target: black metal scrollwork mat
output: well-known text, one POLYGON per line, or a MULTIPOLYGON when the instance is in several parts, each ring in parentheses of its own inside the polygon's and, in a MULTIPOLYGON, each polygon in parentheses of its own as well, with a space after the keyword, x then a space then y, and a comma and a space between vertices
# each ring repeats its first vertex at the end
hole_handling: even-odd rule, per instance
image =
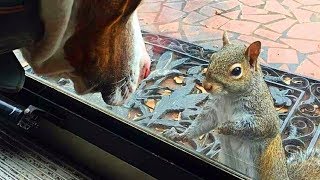
MULTIPOLYGON (((103 106, 126 119, 142 126, 152 129, 155 133, 159 134, 165 130, 174 127, 180 132, 184 131, 201 111, 204 104, 209 97, 205 90, 201 85, 211 54, 218 50, 208 50, 196 45, 167 37, 159 35, 143 32, 143 36, 150 56, 152 60, 152 73, 144 80, 136 91, 125 105, 119 107, 107 106, 101 99, 99 94, 86 95, 78 98, 83 98, 96 105, 103 106)), ((281 131, 283 139, 285 151, 287 156, 300 149, 305 149, 312 150, 315 146, 320 147, 320 142, 319 138, 320 130, 320 83, 319 81, 282 71, 273 68, 262 66, 269 89, 274 99, 275 105, 281 120, 281 131)), ((210 158, 215 158, 219 151, 219 142, 216 141, 212 133, 208 133, 184 145, 210 158)), ((56 83, 57 86, 73 93, 72 82, 62 79, 56 83)), ((31 68, 27 71, 31 72, 31 68)))

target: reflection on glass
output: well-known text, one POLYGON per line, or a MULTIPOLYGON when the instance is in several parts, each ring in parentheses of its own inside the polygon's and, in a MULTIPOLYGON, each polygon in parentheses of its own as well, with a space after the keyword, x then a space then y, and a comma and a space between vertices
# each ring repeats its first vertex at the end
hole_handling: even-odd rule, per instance
MULTIPOLYGON (((139 11, 141 17, 142 29, 198 44, 209 49, 216 49, 215 45, 221 46, 220 35, 224 29, 230 32, 232 40, 248 44, 258 40, 262 42, 263 48, 261 52, 262 63, 268 63, 269 66, 301 74, 318 79, 320 78, 319 57, 319 38, 314 27, 319 27, 319 10, 314 9, 320 2, 302 1, 298 0, 292 1, 269 0, 259 1, 234 0, 207 1, 177 0, 164 3, 147 1, 139 11)), ((320 147, 315 145, 319 130, 320 113, 319 109, 320 85, 317 81, 283 72, 270 68, 263 67, 263 71, 268 86, 274 101, 274 105, 279 115, 281 135, 286 158, 290 157, 300 151, 309 151, 320 147)), ((208 142, 213 148, 205 148, 203 152, 207 157, 214 158, 220 153, 230 153, 222 150, 218 153, 220 146, 216 137, 209 131, 209 135, 199 136, 204 139, 211 138, 208 142)), ((290 179, 303 179, 292 175, 302 171, 289 171, 290 179)), ((318 179, 319 175, 310 172, 305 178, 318 179)), ((176 132, 181 133, 185 131, 175 127, 176 132)), ((193 149, 197 150, 195 143, 191 143, 193 149)), ((244 159, 239 159, 239 162, 244 162, 244 159)))
MULTIPOLYGON (((77 96, 73 90, 71 81, 64 79, 57 81, 51 81, 50 85, 63 90, 105 112, 114 114, 123 120, 137 125, 153 132, 162 138, 161 132, 175 128, 180 133, 185 131, 199 114, 203 111, 204 104, 211 99, 202 84, 210 57, 214 51, 204 49, 198 46, 161 36, 145 33, 143 34, 152 62, 152 72, 140 85, 136 91, 126 103, 122 106, 109 106, 104 103, 100 94, 90 94, 82 96, 77 96)), ((319 119, 318 102, 313 97, 319 97, 317 90, 319 86, 316 81, 286 73, 270 68, 262 66, 262 71, 265 75, 265 79, 274 101, 274 105, 279 115, 280 123, 280 128, 286 157, 299 150, 306 150, 313 147, 311 141, 315 133, 319 123, 319 119), (302 99, 306 100, 304 104, 300 104, 302 99)), ((244 167, 257 170, 260 167, 254 167, 254 163, 245 161, 240 154, 236 157, 229 153, 221 151, 221 146, 214 130, 184 142, 178 141, 181 145, 206 159, 217 160, 219 153, 225 153, 226 156, 230 156, 239 165, 233 169, 246 174, 244 167)), ((32 72, 30 68, 28 71, 32 72)))
MULTIPOLYGON (((241 41, 248 45, 258 40, 262 42, 263 47, 260 54, 262 63, 271 61, 278 68, 281 64, 280 60, 287 59, 289 65, 297 63, 300 56, 318 60, 318 55, 313 53, 320 51, 315 40, 320 40, 316 33, 308 33, 303 42, 291 40, 302 38, 300 33, 306 29, 301 24, 311 20, 318 21, 315 8, 305 6, 303 10, 294 10, 288 6, 302 7, 305 2, 295 3, 287 1, 206 1, 170 0, 153 2, 148 1, 139 8, 140 21, 143 29, 156 33, 165 32, 167 36, 183 39, 188 42, 149 33, 142 33, 151 59, 151 74, 141 82, 139 86, 123 106, 114 106, 106 105, 100 93, 89 94, 81 96, 76 95, 72 82, 68 79, 52 80, 45 77, 41 77, 49 85, 66 92, 84 102, 107 113, 115 115, 122 121, 135 124, 137 128, 150 131, 157 134, 159 138, 172 139, 172 144, 178 144, 207 161, 219 161, 231 168, 253 178, 262 177, 269 179, 300 179, 299 174, 311 177, 320 177, 320 170, 313 173, 308 171, 294 170, 302 163, 296 154, 301 151, 312 152, 315 148, 319 148, 320 118, 320 85, 319 81, 278 70, 270 67, 262 66, 262 71, 267 87, 258 87, 262 84, 241 84, 236 88, 249 86, 253 88, 257 88, 259 93, 269 91, 273 100, 272 104, 263 107, 265 94, 257 96, 255 100, 236 108, 235 103, 225 102, 221 99, 215 104, 209 103, 215 99, 208 94, 214 84, 203 85, 204 81, 227 84, 229 80, 234 82, 243 80, 242 75, 250 73, 241 71, 247 66, 243 64, 227 64, 219 63, 215 65, 216 70, 207 70, 212 54, 216 54, 212 61, 216 61, 220 58, 217 47, 221 46, 222 30, 228 30, 233 41, 241 41), (242 115, 236 115, 238 119, 244 119, 219 129, 217 124, 204 124, 201 130, 195 128, 197 132, 191 137, 183 139, 180 134, 186 133, 197 117, 201 121, 201 113, 217 114, 222 121, 237 113, 242 115), (291 12, 296 16, 309 9, 308 17, 292 19, 291 12), (204 110, 207 105, 217 107, 219 112, 208 112, 204 110), (232 73, 233 77, 218 78, 219 73, 232 73), (312 47, 299 46, 312 40, 312 47), (248 109, 252 110, 250 115, 238 113, 248 109), (262 118, 263 122, 247 120, 253 118, 262 118), (212 74, 211 79, 205 78, 208 73, 212 74), (287 159, 292 166, 285 167, 287 159), (256 117, 263 112, 267 115, 256 117), (207 49, 201 47, 193 44, 200 44, 207 49), (275 121, 275 110, 278 116, 275 121), (289 31, 290 39, 286 36, 289 31), (291 54, 286 57, 282 54, 291 54)), ((244 102, 252 90, 240 96, 239 89, 233 89, 232 95, 244 102)), ((237 49, 231 49, 226 59, 232 61, 239 58, 239 54, 234 54, 237 49)), ((320 71, 312 66, 309 72, 299 71, 315 77, 319 75, 320 71)), ((306 31, 312 32, 320 25, 309 23, 306 31)), ((259 50, 253 48, 246 56, 259 50)), ((253 73, 257 67, 251 63, 253 73)), ((122 93, 126 93, 129 88, 125 87, 122 93)), ((193 126, 201 128, 201 123, 193 126)), ((289 66, 280 66, 284 69, 289 66)), ((27 69, 32 74, 33 70, 27 69)), ((311 170, 320 167, 312 167, 311 170)))

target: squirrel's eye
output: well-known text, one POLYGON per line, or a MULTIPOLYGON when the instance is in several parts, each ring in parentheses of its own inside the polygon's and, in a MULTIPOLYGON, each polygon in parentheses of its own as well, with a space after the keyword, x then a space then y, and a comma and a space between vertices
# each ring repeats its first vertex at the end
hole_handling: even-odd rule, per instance
POLYGON ((242 74, 242 65, 239 63, 235 63, 237 64, 234 64, 231 66, 229 71, 232 78, 237 79, 241 78, 242 74))
POLYGON ((235 68, 231 71, 231 74, 234 76, 239 76, 241 73, 241 68, 239 67, 237 67, 235 68))

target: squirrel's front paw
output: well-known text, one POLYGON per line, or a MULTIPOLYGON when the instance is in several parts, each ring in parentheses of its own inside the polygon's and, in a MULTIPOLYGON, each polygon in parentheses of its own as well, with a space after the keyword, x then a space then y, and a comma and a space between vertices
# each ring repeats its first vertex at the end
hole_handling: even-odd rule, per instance
POLYGON ((221 134, 228 135, 229 133, 229 129, 227 127, 223 126, 219 127, 215 130, 216 133, 221 134))
POLYGON ((163 136, 171 140, 176 141, 182 141, 186 140, 186 136, 182 133, 183 134, 179 134, 173 126, 172 128, 163 132, 163 136))

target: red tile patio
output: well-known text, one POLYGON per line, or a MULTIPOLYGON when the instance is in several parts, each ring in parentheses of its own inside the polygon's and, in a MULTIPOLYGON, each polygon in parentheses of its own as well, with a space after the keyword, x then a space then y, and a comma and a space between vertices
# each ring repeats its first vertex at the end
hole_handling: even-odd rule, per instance
POLYGON ((320 79, 320 0, 145 0, 138 10, 138 13, 142 29, 148 31, 172 37, 197 44, 207 48, 211 48, 215 45, 221 47, 222 44, 221 37, 223 30, 228 31, 231 41, 239 41, 247 44, 257 40, 262 41, 263 49, 261 55, 264 64, 281 69, 301 74, 313 78, 320 79))

